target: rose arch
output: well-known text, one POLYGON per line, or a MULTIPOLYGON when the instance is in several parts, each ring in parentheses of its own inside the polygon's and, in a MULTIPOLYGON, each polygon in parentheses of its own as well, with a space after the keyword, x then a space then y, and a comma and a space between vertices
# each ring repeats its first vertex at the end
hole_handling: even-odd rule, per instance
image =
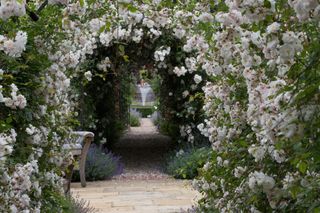
MULTIPOLYGON (((203 101, 203 93, 201 89, 206 76, 198 71, 196 64, 196 58, 204 60, 209 47, 202 34, 192 33, 192 40, 186 45, 185 41, 194 26, 194 22, 201 22, 205 23, 210 20, 210 16, 194 20, 190 17, 181 17, 181 12, 168 8, 160 8, 157 4, 145 5, 135 5, 123 3, 110 4, 104 14, 112 14, 99 17, 87 18, 82 26, 82 32, 86 32, 91 36, 96 36, 90 44, 95 47, 90 53, 86 55, 83 62, 79 63, 76 76, 71 83, 77 93, 77 98, 81 101, 77 101, 82 128, 86 127, 96 132, 99 139, 103 140, 107 139, 111 144, 117 139, 119 130, 127 116, 129 104, 130 86, 133 77, 137 76, 137 71, 144 66, 152 73, 160 76, 159 90, 160 102, 160 110, 164 119, 169 125, 173 124, 175 130, 171 133, 173 137, 179 135, 179 127, 187 125, 191 132, 200 120, 203 101)), ((189 137, 189 142, 194 143, 193 137, 189 137)))

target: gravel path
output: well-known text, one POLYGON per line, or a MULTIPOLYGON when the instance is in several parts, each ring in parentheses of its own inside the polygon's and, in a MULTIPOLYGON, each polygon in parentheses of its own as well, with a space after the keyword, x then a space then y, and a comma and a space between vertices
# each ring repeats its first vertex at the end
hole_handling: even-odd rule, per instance
POLYGON ((141 127, 131 127, 130 129, 121 139, 116 145, 113 151, 116 154, 121 156, 124 164, 124 172, 122 175, 114 177, 114 179, 119 180, 133 180, 137 179, 142 180, 150 180, 167 179, 171 177, 164 173, 164 156, 170 147, 170 138, 167 137, 158 133, 157 128, 153 124, 151 120, 147 118, 141 118, 141 127))

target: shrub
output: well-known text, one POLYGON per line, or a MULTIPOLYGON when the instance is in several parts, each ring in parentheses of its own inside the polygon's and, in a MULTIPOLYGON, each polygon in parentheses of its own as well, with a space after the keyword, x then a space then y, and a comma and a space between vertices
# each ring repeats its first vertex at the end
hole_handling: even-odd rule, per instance
MULTIPOLYGON (((103 180, 109 179, 115 175, 121 174, 123 170, 123 165, 120 161, 120 157, 115 155, 111 152, 106 149, 101 150, 103 149, 98 148, 94 143, 90 148, 87 156, 86 165, 86 179, 90 181, 103 180)), ((79 181, 79 174, 77 171, 74 175, 73 180, 78 181, 79 181)))
POLYGON ((167 163, 167 171, 171 176, 172 174, 175 178, 184 179, 192 179, 198 176, 198 169, 203 167, 206 162, 208 159, 212 151, 210 149, 203 147, 204 148, 192 149, 185 151, 181 150, 179 151, 175 154, 170 156, 167 163))
POLYGON ((89 202, 85 201, 84 199, 80 199, 79 197, 68 196, 67 199, 68 204, 68 208, 63 212, 68 213, 93 213, 97 212, 94 208, 89 205, 89 202))
POLYGON ((161 134, 167 135, 171 137, 173 141, 177 141, 180 137, 179 127, 176 123, 172 123, 162 118, 163 119, 158 120, 159 130, 161 134))
POLYGON ((132 114, 130 116, 130 126, 132 127, 136 127, 140 126, 140 121, 139 117, 136 116, 132 114))
POLYGON ((136 111, 140 112, 143 118, 147 118, 149 116, 153 114, 154 109, 151 107, 141 107, 136 109, 138 110, 136 111))

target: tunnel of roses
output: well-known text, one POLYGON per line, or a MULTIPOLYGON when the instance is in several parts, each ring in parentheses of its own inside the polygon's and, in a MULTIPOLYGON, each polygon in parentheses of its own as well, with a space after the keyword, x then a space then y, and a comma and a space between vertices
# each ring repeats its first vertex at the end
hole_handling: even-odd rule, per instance
POLYGON ((93 130, 97 135, 97 142, 108 140, 111 144, 118 138, 127 116, 129 91, 136 71, 143 67, 160 77, 159 87, 160 109, 164 122, 163 126, 174 140, 186 145, 209 142, 211 146, 205 148, 209 153, 198 170, 199 174, 193 181, 193 186, 204 195, 193 211, 201 212, 320 212, 319 186, 320 140, 319 84, 320 80, 319 65, 320 50, 319 34, 320 4, 318 0, 217 0, 185 1, 149 0, 136 1, 126 0, 111 1, 97 0, 50 0, 46 1, 2 0, 0 7, 0 212, 71 212, 70 202, 63 194, 63 178, 67 165, 73 162, 67 148, 73 146, 74 142, 71 132, 76 129, 93 130))
POLYGON ((172 141, 177 141, 180 135, 178 126, 187 124, 191 120, 196 123, 201 120, 202 110, 200 106, 203 104, 203 93, 200 87, 194 88, 188 95, 193 95, 198 94, 198 97, 191 100, 187 97, 183 98, 176 97, 188 89, 188 85, 193 84, 194 80, 192 74, 187 74, 183 77, 178 78, 173 71, 174 67, 183 66, 186 58, 194 54, 183 52, 183 43, 174 36, 174 32, 169 29, 165 30, 156 38, 151 38, 143 32, 148 32, 148 30, 142 26, 136 26, 142 32, 132 41, 117 39, 110 41, 110 45, 106 47, 101 41, 97 43, 97 47, 81 66, 84 74, 76 77, 72 80, 71 84, 75 89, 77 99, 78 119, 81 124, 79 128, 93 131, 96 135, 96 141, 109 142, 105 144, 110 149, 117 141, 121 133, 126 127, 130 111, 130 105, 133 94, 135 90, 134 86, 141 77, 140 69, 146 70, 148 76, 143 78, 150 81, 157 80, 152 86, 159 97, 159 111, 162 116, 161 121, 165 133, 169 135, 175 140, 172 141), (194 109, 193 116, 188 118, 188 113, 183 110, 194 109))

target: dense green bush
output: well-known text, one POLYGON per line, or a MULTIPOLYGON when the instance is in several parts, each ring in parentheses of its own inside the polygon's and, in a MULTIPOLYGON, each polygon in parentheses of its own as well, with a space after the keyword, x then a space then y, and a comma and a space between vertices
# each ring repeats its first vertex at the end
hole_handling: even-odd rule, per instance
POLYGON ((166 120, 162 118, 157 121, 157 125, 159 126, 160 131, 162 134, 170 136, 173 140, 174 141, 180 137, 179 130, 179 126, 177 124, 167 121, 166 120))
POLYGON ((141 125, 140 122, 140 121, 139 117, 136 116, 131 114, 130 117, 130 126, 133 127, 137 127, 141 125))
POLYGON ((141 107, 137 108, 137 111, 140 112, 143 118, 147 118, 149 116, 153 114, 153 108, 149 107, 141 107))
POLYGON ((176 153, 171 155, 168 159, 167 163, 167 167, 166 169, 168 173, 176 178, 183 179, 192 179, 198 176, 198 170, 203 167, 212 152, 210 149, 203 147, 204 148, 192 149, 185 151, 181 150, 176 153))

